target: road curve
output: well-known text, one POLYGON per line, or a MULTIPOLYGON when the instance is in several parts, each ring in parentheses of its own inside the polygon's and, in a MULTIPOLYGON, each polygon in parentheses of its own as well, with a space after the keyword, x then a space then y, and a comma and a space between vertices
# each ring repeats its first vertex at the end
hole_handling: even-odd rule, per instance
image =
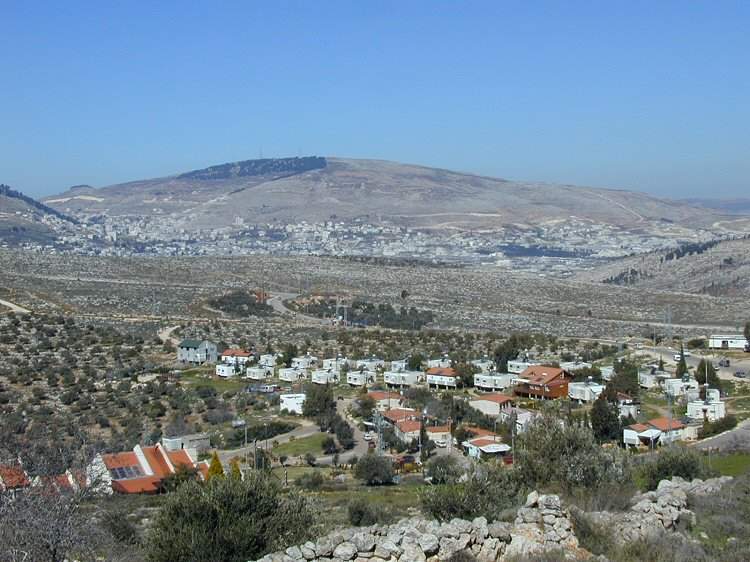
POLYGON ((0 304, 12 310, 11 311, 24 314, 25 313, 30 313, 30 310, 15 304, 9 301, 4 300, 0 298, 0 304))

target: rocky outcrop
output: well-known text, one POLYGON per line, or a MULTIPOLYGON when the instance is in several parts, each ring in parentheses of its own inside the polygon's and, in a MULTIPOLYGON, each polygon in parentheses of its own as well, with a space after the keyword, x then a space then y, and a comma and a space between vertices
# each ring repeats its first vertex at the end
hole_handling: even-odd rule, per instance
POLYGON ((481 517, 471 521, 459 519, 441 523, 418 518, 404 519, 393 525, 344 529, 321 538, 262 558, 259 562, 346 561, 365 562, 431 562, 446 561, 457 552, 469 552, 480 562, 493 562, 517 555, 534 553, 549 549, 563 549, 574 558, 580 558, 586 553, 580 550, 567 512, 563 509, 558 496, 533 493, 528 496, 525 506, 519 510, 515 523, 490 522, 481 517))
MULTIPOLYGON (((579 546, 570 515, 556 495, 541 495, 533 491, 518 512, 514 522, 490 522, 481 517, 471 521, 459 519, 441 523, 418 518, 404 519, 395 524, 343 529, 320 538, 264 557, 256 562, 444 562, 460 551, 470 553, 480 562, 495 562, 549 550, 564 552, 567 560, 597 560, 579 546)), ((576 511, 574 516, 587 518, 591 523, 612 531, 616 543, 623 544, 692 525, 695 516, 688 508, 688 494, 710 494, 732 479, 726 477, 703 481, 697 480, 690 482, 677 478, 671 481, 662 481, 657 490, 636 496, 631 510, 621 513, 598 512, 588 513, 576 511)))
POLYGON ((635 541, 653 538, 661 533, 690 528, 695 524, 695 515, 688 507, 688 495, 707 495, 717 492, 722 485, 732 480, 731 476, 704 480, 696 479, 690 482, 676 476, 671 480, 662 480, 655 491, 636 495, 633 499, 634 503, 629 511, 621 513, 599 512, 584 513, 576 511, 576 516, 584 517, 601 528, 616 530, 612 534, 612 540, 619 544, 628 544, 635 541))

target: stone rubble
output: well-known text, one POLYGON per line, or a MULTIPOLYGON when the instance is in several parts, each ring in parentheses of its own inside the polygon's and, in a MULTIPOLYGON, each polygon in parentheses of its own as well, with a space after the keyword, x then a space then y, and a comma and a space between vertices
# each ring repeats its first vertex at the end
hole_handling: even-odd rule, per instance
MULTIPOLYGON (((549 550, 562 550, 568 560, 602 560, 579 547, 568 510, 564 509, 558 495, 543 495, 533 492, 528 495, 525 505, 519 509, 514 522, 488 522, 483 516, 470 521, 459 519, 441 523, 416 517, 402 520, 392 525, 377 525, 339 530, 318 539, 266 556, 255 562, 444 562, 457 552, 470 552, 478 562, 496 562, 549 550)), ((614 539, 622 544, 694 524, 694 515, 687 507, 687 494, 711 494, 732 478, 724 477, 704 481, 696 480, 689 482, 678 478, 660 482, 657 490, 636 496, 631 510, 621 513, 600 512, 584 513, 574 507, 575 515, 588 518, 591 522, 616 531, 614 539)))
POLYGON ((714 493, 733 478, 727 476, 705 480, 697 479, 690 482, 676 476, 671 480, 662 480, 655 491, 636 495, 633 499, 633 504, 629 511, 621 513, 593 512, 581 514, 594 524, 605 528, 618 529, 612 539, 622 545, 641 540, 653 538, 662 533, 695 526, 695 515, 688 507, 688 494, 697 495, 706 495, 714 493))

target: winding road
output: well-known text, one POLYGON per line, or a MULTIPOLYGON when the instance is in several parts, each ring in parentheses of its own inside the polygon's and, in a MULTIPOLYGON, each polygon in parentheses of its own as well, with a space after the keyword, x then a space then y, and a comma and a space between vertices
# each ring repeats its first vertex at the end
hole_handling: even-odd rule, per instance
POLYGON ((19 313, 30 313, 31 311, 25 308, 6 300, 0 299, 0 305, 4 306, 10 309, 11 311, 19 313))

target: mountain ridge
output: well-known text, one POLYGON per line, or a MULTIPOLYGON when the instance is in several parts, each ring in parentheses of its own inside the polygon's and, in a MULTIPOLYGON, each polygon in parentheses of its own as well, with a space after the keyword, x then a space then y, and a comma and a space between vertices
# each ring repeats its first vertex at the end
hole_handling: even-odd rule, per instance
POLYGON ((100 188, 75 188, 42 200, 59 211, 80 217, 100 213, 112 215, 170 216, 180 228, 226 228, 240 220, 249 224, 311 222, 368 218, 421 228, 499 228, 510 225, 528 226, 553 221, 576 219, 629 228, 650 228, 655 224, 711 224, 719 214, 703 208, 630 190, 598 188, 541 182, 524 182, 384 160, 310 156, 299 158, 246 160, 221 164, 159 178, 137 180, 100 188))

